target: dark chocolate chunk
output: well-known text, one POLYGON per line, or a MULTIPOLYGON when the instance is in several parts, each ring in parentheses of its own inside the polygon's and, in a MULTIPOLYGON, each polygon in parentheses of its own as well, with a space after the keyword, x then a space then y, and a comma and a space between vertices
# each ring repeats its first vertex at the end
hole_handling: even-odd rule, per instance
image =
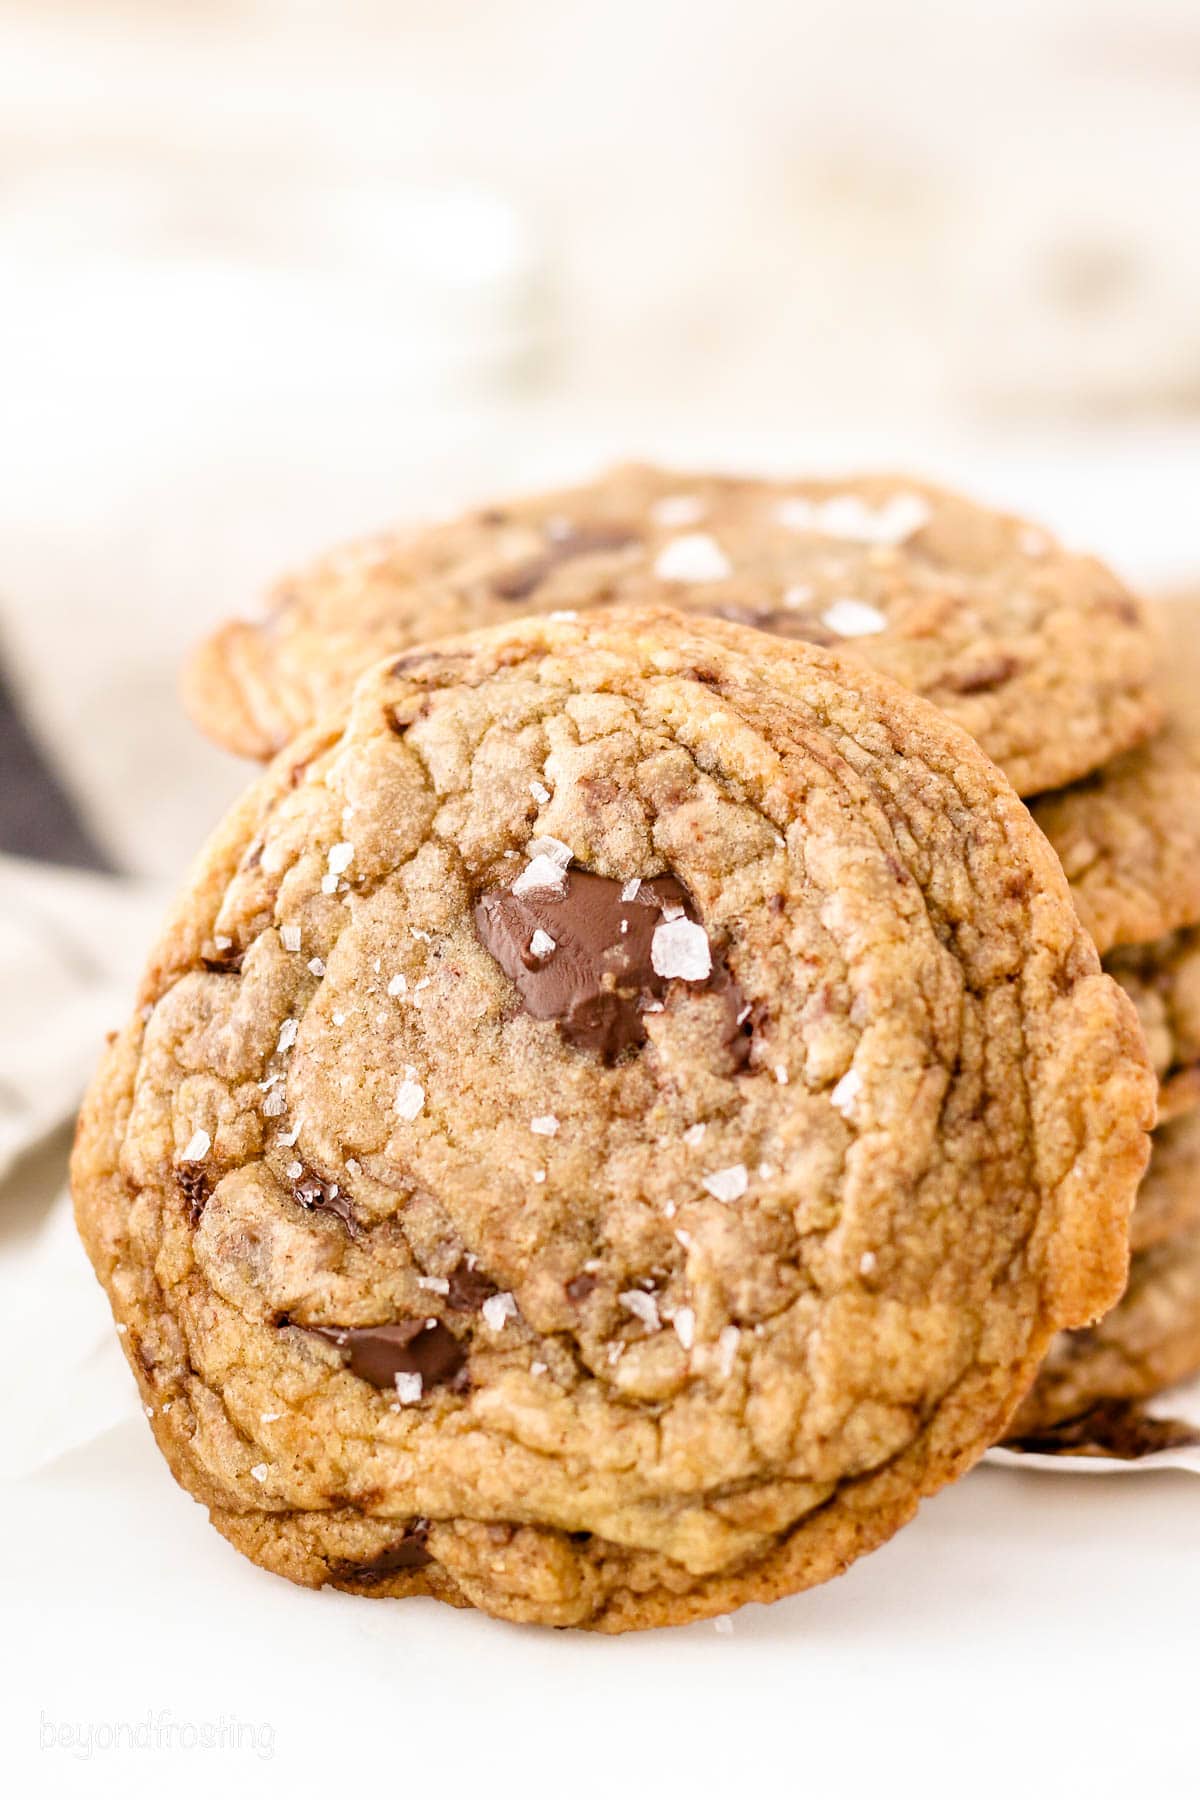
POLYGON ((349 1559, 338 1560, 329 1564, 329 1574, 332 1580, 348 1584, 367 1586, 375 1585, 395 1572, 413 1570, 428 1566, 433 1560, 427 1549, 428 1521, 422 1519, 414 1522, 397 1541, 387 1546, 367 1561, 359 1562, 349 1559))
MULTIPOLYGON (((668 983, 654 968, 650 946, 666 910, 675 909, 696 923, 696 911, 684 886, 672 875, 640 881, 632 898, 622 882, 572 867, 561 888, 543 888, 515 895, 509 887, 483 894, 473 910, 480 941, 515 983, 527 1013, 535 1019, 554 1019, 567 1042, 598 1054, 607 1063, 645 1042, 644 1009, 664 996, 668 983), (533 953, 532 938, 539 929, 553 941, 553 951, 533 953)), ((717 955, 707 979, 689 985, 729 995, 724 1041, 743 1061, 743 1000, 737 985, 717 955)))
POLYGON ((211 1177, 204 1165, 196 1162, 187 1162, 175 1166, 173 1171, 175 1182, 183 1196, 189 1220, 193 1226, 198 1225, 212 1189, 211 1177))
POLYGON ((1200 1434, 1195 1427, 1182 1421, 1152 1417, 1135 1401, 1102 1401, 1072 1419, 1042 1431, 1006 1441, 1005 1447, 1031 1454, 1110 1457, 1132 1462, 1164 1450, 1200 1445, 1200 1434))
POLYGON ((593 1293, 598 1284, 596 1276, 586 1271, 570 1280, 566 1285, 566 1292, 570 1300, 576 1305, 581 1304, 593 1293))
POLYGON ((510 601, 527 599, 560 563, 577 557, 622 549, 641 541, 636 532, 620 526, 596 526, 574 528, 553 539, 545 552, 495 576, 491 585, 495 597, 510 601))
POLYGON ((997 655, 979 664, 975 668, 966 670, 951 679, 950 684, 957 693, 967 695, 989 691, 999 687, 1008 682, 1018 671, 1021 666, 1015 657, 1007 655, 997 655))
POLYGON ((798 608, 755 607, 731 602, 722 602, 702 609, 710 616, 749 626, 772 635, 805 642, 820 647, 830 647, 841 641, 820 619, 798 608))
POLYGON ((484 1301, 500 1290, 485 1275, 463 1258, 450 1273, 448 1293, 446 1299, 448 1307, 453 1311, 461 1313, 479 1311, 484 1301))
POLYGON ((240 973, 243 959, 243 952, 232 944, 218 948, 214 947, 210 953, 203 955, 201 959, 203 967, 210 973, 240 973))
POLYGON ((352 1237, 360 1237, 361 1228, 348 1198, 341 1190, 339 1184, 327 1182, 309 1171, 294 1183, 293 1195, 297 1202, 308 1211, 325 1211, 338 1218, 352 1237))
POLYGON ((347 1368, 358 1377, 382 1389, 392 1388, 397 1373, 420 1374, 425 1389, 453 1381, 465 1365, 466 1355, 463 1345, 442 1322, 430 1319, 416 1319, 365 1327, 303 1326, 345 1352, 347 1368))

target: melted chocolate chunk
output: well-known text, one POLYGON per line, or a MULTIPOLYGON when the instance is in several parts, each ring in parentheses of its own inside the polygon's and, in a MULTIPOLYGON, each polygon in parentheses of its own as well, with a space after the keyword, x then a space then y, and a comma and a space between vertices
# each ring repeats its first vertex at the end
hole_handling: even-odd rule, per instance
POLYGON ((449 1287, 446 1299, 448 1307, 453 1311, 462 1313, 477 1311, 482 1307, 484 1301, 500 1290, 479 1269, 471 1267, 464 1258, 458 1263, 449 1276, 449 1287))
MULTIPOLYGON (((564 1038, 576 1047, 597 1053, 607 1063, 645 1042, 644 1009, 662 998, 669 983, 653 967, 650 945, 666 909, 678 909, 694 923, 697 915, 686 889, 672 875, 641 881, 633 898, 622 898, 628 888, 619 881, 572 867, 562 889, 537 889, 518 896, 508 888, 491 890, 476 903, 474 914, 478 937, 516 986, 527 1013, 535 1019, 555 1019, 564 1038), (554 941, 554 949, 542 956, 531 951, 532 935, 540 929, 554 941)), ((705 980, 688 985, 730 995, 724 1040, 731 1049, 742 1036, 742 996, 724 964, 714 955, 712 971, 705 980)))
POLYGON ((566 1294, 575 1305, 581 1304, 594 1292, 598 1284, 596 1276, 586 1271, 570 1280, 566 1285, 566 1294))
POLYGON ((817 618, 806 614, 803 610, 790 608, 759 608, 733 603, 720 603, 704 609, 709 615, 747 626, 788 639, 797 640, 821 647, 831 647, 843 641, 817 618))
POLYGON ((573 529, 553 541, 545 552, 496 576, 491 585, 493 594, 498 598, 509 601, 525 600, 563 562, 580 556, 603 553, 626 548, 641 541, 636 533, 624 527, 599 525, 573 529))
POLYGON ((183 1196, 189 1220, 193 1226, 198 1225, 211 1192, 212 1185, 210 1175, 202 1164, 191 1162, 176 1165, 173 1171, 175 1182, 183 1196))
POLYGON ((351 1237, 361 1237, 361 1228, 348 1198, 341 1190, 338 1184, 326 1182, 314 1174, 307 1173, 293 1185, 293 1195, 297 1202, 308 1211, 325 1211, 338 1218, 345 1227, 351 1237))
POLYGON ((201 956, 202 965, 210 973, 240 973, 243 959, 242 951, 231 945, 221 949, 214 949, 212 953, 201 956))
POLYGON ((972 669, 964 672, 951 680, 950 684, 957 693, 967 695, 989 691, 1001 686, 1007 682, 1018 672, 1020 664, 1014 656, 998 655, 972 669))
POLYGON ((392 1387, 398 1373, 420 1374, 425 1389, 451 1382, 465 1366, 466 1351, 451 1331, 438 1320, 417 1319, 366 1327, 302 1327, 346 1352, 346 1366, 358 1377, 384 1390, 392 1387))
POLYGON ((1043 1431, 1008 1440, 1005 1447, 1032 1454, 1111 1457, 1132 1462, 1161 1451, 1200 1444, 1200 1431, 1181 1421, 1151 1417, 1137 1401, 1108 1401, 1099 1403, 1073 1419, 1043 1431))
POLYGON ((329 1573, 332 1580, 355 1585, 369 1586, 380 1582, 395 1572, 418 1569, 429 1565, 433 1559, 427 1550, 428 1520, 416 1520, 401 1538, 363 1563, 348 1559, 335 1561, 329 1565, 329 1573))

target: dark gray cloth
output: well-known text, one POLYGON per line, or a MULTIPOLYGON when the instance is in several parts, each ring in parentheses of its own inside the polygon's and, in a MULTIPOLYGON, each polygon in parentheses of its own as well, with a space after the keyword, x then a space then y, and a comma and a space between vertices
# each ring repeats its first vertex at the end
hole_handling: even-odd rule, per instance
POLYGON ((9 676, 0 663, 0 851, 62 865, 112 872, 113 863, 88 829, 42 751, 21 712, 9 676))

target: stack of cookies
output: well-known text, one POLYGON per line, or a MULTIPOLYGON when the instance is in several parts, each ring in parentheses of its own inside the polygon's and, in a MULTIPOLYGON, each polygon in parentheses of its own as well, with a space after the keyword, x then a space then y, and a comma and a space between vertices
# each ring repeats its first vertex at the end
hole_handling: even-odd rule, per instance
POLYGON ((635 465, 591 487, 487 509, 445 525, 347 547, 278 587, 262 620, 227 624, 197 652, 185 676, 185 695, 201 728, 225 747, 266 760, 377 659, 424 640, 530 613, 650 600, 859 656, 932 701, 970 732, 1025 796, 1061 859, 1081 918, 1110 970, 1134 1000, 1162 1083, 1155 1151, 1131 1233, 1136 1260, 1127 1297, 1098 1330, 1061 1340, 1019 1418, 1020 1429, 1037 1433, 1107 1401, 1144 1398, 1200 1369, 1200 602, 1179 601, 1162 612, 1157 670, 1141 610, 1095 560, 1065 555, 1044 530, 922 485, 893 479, 792 483, 686 476, 635 465))
POLYGON ((306 1585, 475 1605, 506 1618, 614 1631, 704 1617, 822 1581, 880 1542, 1011 1428, 1038 1434, 1103 1400, 1143 1394, 1200 1361, 1190 1289, 1200 1258, 1191 1200, 1200 826, 1185 717, 1169 723, 1144 612, 1107 571, 1026 525, 907 481, 768 483, 630 468, 586 489, 514 504, 340 554, 280 588, 265 619, 219 632, 188 672, 191 710, 219 741, 272 762, 206 849, 151 957, 134 1017, 108 1050, 82 1114, 73 1170, 78 1217, 164 1455, 225 1536, 257 1562, 306 1585))

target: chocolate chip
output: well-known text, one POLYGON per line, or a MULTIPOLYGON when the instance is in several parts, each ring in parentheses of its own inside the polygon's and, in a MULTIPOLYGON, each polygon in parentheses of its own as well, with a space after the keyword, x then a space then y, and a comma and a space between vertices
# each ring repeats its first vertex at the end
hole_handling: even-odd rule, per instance
POLYGON ((594 1292, 598 1284, 597 1277, 590 1273, 584 1272, 574 1278, 566 1284, 566 1292, 570 1300, 576 1305, 581 1304, 594 1292))
POLYGON ((820 621, 799 609, 787 608, 757 607, 729 602, 722 602, 703 608, 708 615, 746 626, 788 639, 806 642, 819 647, 830 647, 841 640, 820 621))
POLYGON ((352 1237, 361 1237, 361 1227, 348 1198, 342 1191, 339 1184, 327 1182, 309 1171, 293 1184, 293 1196, 301 1206, 310 1211, 325 1211, 338 1218, 352 1237))
POLYGON ((306 1326, 302 1327, 346 1352, 346 1366, 358 1377, 384 1390, 393 1387, 397 1373, 420 1374, 425 1389, 453 1381, 466 1364, 466 1352, 454 1334, 438 1320, 416 1319, 365 1327, 306 1326))
POLYGON ((215 949, 201 957, 202 966, 209 972, 216 973, 240 973, 243 959, 243 952, 232 944, 219 949, 215 949))
POLYGON ((203 1165, 194 1161, 175 1166, 173 1173, 176 1184, 183 1196, 189 1221, 194 1226, 198 1225, 212 1189, 211 1177, 203 1165))
POLYGON ((624 527, 596 525, 576 528, 555 539, 543 553, 496 576, 491 583, 492 592, 498 598, 509 601, 527 599, 560 563, 581 556, 604 553, 629 547, 641 541, 636 533, 624 527))
POLYGON ((367 1561, 338 1560, 328 1565, 330 1578, 335 1581, 355 1585, 369 1586, 380 1582, 395 1572, 418 1569, 429 1565, 433 1560, 427 1549, 428 1521, 422 1519, 414 1522, 400 1539, 387 1546, 367 1561))
POLYGON ((950 685, 958 694, 969 695, 994 689, 1009 681, 1020 669, 1019 661, 1014 657, 1006 655, 997 655, 951 678, 950 685))
MULTIPOLYGON (((567 1042, 598 1054, 606 1064, 645 1042, 644 1008, 664 995, 668 982, 653 969, 650 944, 667 908, 678 908, 694 923, 697 915, 686 889, 672 875, 641 881, 634 897, 625 900, 622 882, 575 868, 568 871, 562 889, 535 889, 518 896, 508 888, 491 890, 478 901, 473 912, 479 939, 516 986, 528 1015, 536 1019, 554 1019, 567 1042), (529 947, 536 930, 546 932, 556 947, 544 957, 531 957, 529 947)), ((716 986, 727 973, 716 958, 711 975, 694 987, 716 986)))
POLYGON ((464 1258, 457 1264, 448 1277, 449 1285, 446 1301, 452 1311, 463 1313, 477 1311, 482 1307, 484 1301, 500 1290, 479 1269, 471 1267, 464 1258))

